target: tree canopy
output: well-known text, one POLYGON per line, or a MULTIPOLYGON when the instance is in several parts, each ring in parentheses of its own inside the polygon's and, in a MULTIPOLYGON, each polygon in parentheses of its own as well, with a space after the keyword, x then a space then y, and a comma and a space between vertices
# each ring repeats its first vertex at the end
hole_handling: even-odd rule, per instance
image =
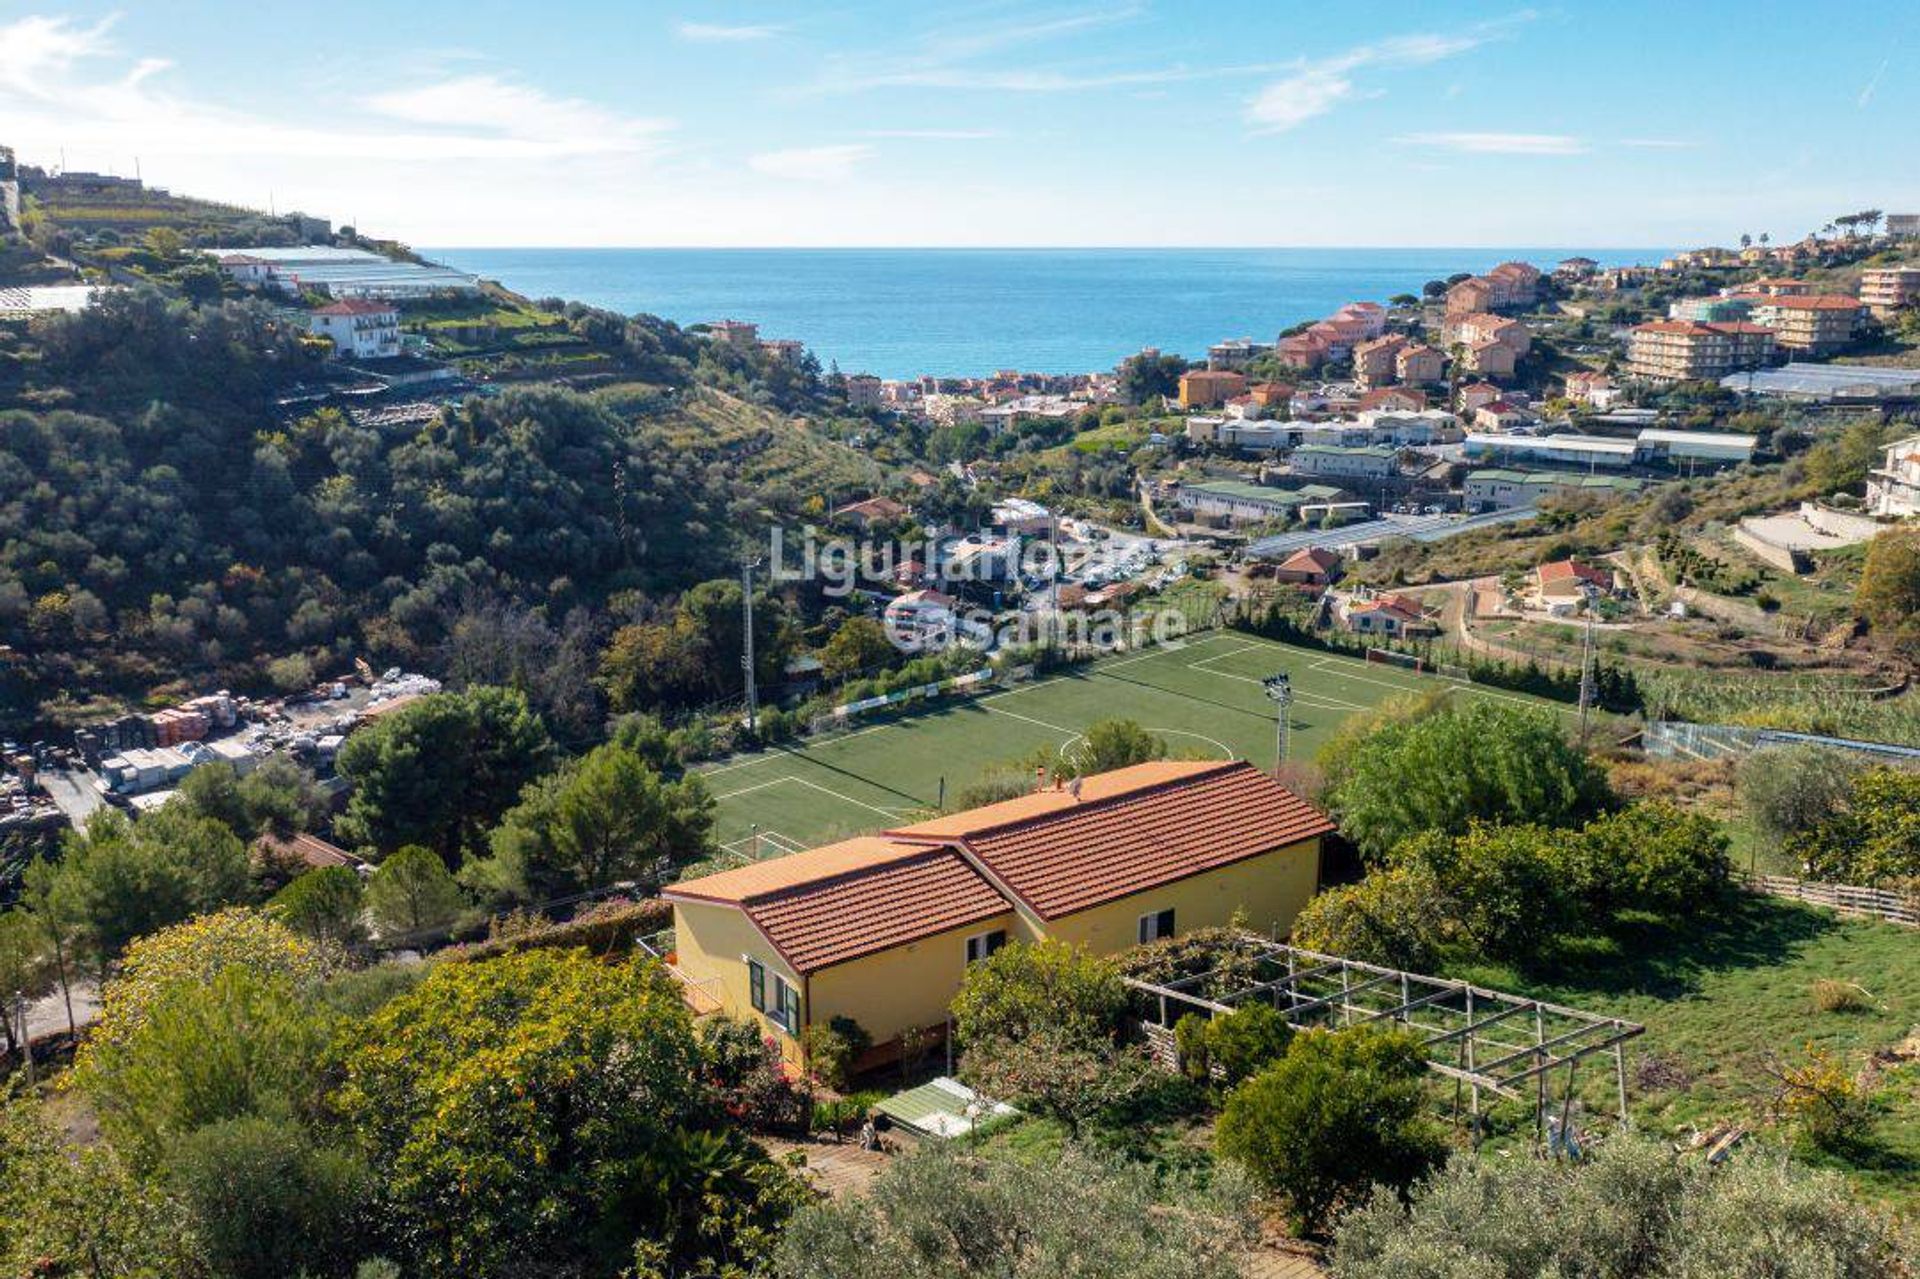
POLYGON ((1479 701, 1463 708, 1450 706, 1416 718, 1382 722, 1353 747, 1341 777, 1332 784, 1327 797, 1345 833, 1370 860, 1377 861, 1404 839, 1427 830, 1462 835, 1472 821, 1524 821, 1555 827, 1576 825, 1607 807, 1613 799, 1603 773, 1566 739, 1551 713, 1479 701))

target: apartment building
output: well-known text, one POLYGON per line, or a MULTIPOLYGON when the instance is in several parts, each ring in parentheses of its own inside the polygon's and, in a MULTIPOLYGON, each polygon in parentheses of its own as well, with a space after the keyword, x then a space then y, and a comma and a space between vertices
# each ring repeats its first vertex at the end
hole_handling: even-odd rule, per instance
POLYGON ((1518 320, 1489 313, 1475 313, 1448 321, 1446 327, 1448 340, 1470 346, 1483 341, 1499 341, 1509 346, 1517 357, 1528 353, 1531 341, 1531 333, 1527 325, 1518 320))
POLYGON ((1412 385, 1422 385, 1441 382, 1444 375, 1444 357, 1437 349, 1418 343, 1404 346, 1398 350, 1395 356, 1395 371, 1400 382, 1412 385))
POLYGON ((1515 370, 1516 355, 1512 347, 1499 340, 1487 339, 1467 345, 1462 362, 1462 368, 1483 378, 1492 377, 1511 377, 1515 370))
POLYGON ((1636 378, 1659 382, 1717 379, 1735 371, 1761 366, 1773 355, 1776 334, 1770 327, 1744 322, 1702 323, 1678 320, 1643 322, 1629 331, 1627 371, 1636 378))
POLYGON ((1302 333, 1279 339, 1276 345, 1277 356, 1283 364, 1303 369, 1314 369, 1329 359, 1328 345, 1323 339, 1311 333, 1302 333))
POLYGON ((1869 472, 1866 487, 1866 510, 1870 515, 1888 517, 1920 517, 1920 434, 1897 441, 1886 448, 1883 464, 1869 472))
POLYGON ((1860 302, 1877 316, 1884 318, 1898 309, 1920 303, 1920 267, 1871 268, 1863 272, 1860 288, 1860 302))
POLYGON ((1375 389, 1392 384, 1398 376, 1397 356, 1409 345, 1408 339, 1398 335, 1389 335, 1363 342, 1354 348, 1353 359, 1355 381, 1364 389, 1375 389))
POLYGON ((1755 301, 1751 322, 1773 331, 1775 344, 1781 349, 1795 355, 1825 355, 1841 349, 1852 342, 1862 309, 1857 299, 1843 295, 1802 295, 1770 297, 1755 301))
POLYGON ((398 310, 391 304, 359 298, 346 298, 315 309, 309 316, 310 331, 331 341, 338 357, 358 359, 391 358, 402 353, 398 310))
POLYGON ((1178 391, 1179 403, 1182 408, 1209 407, 1221 405, 1228 400, 1245 394, 1247 390, 1247 379, 1242 373, 1210 369, 1190 371, 1181 375, 1178 391))

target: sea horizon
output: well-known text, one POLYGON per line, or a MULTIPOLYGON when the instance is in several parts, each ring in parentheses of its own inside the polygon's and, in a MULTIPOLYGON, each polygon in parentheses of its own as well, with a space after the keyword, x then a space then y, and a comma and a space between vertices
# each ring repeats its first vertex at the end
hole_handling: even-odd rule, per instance
POLYGON ((686 325, 730 318, 758 323, 763 337, 800 339, 827 366, 889 378, 983 376, 1003 369, 1076 374, 1106 368, 1147 346, 1199 360, 1211 343, 1243 336, 1270 343, 1281 329, 1326 315, 1345 302, 1419 292, 1425 280, 1487 269, 1506 259, 1528 261, 1547 270, 1566 256, 1588 256, 1608 266, 1655 261, 1672 250, 1661 246, 1533 246, 1311 247, 1307 248, 934 246, 924 248, 422 247, 422 255, 480 275, 534 299, 557 297, 627 313, 652 313, 686 325))

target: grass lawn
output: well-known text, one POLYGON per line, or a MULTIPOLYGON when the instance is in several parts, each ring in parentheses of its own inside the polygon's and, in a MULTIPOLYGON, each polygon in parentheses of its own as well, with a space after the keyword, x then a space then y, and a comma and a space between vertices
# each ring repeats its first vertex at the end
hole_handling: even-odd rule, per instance
MULTIPOLYGON (((1206 758, 1246 758, 1265 768, 1274 761, 1274 711, 1261 686, 1262 678, 1283 670, 1293 678, 1290 757, 1309 760, 1341 720, 1397 694, 1433 689, 1439 677, 1286 645, 1234 632, 1218 630, 1173 647, 1109 658, 1082 669, 795 746, 732 758, 702 771, 719 802, 718 838, 736 854, 763 856, 904 823, 938 806, 944 788, 949 801, 990 768, 1074 739, 1093 721, 1128 716, 1164 738, 1176 753, 1206 758)), ((1571 706, 1448 680, 1463 698, 1485 697, 1550 708, 1571 724, 1578 717, 1571 706)))
MULTIPOLYGON (((1885 1054, 1879 1075, 1882 1097, 1874 1147, 1849 1163, 1819 1159, 1847 1173, 1864 1193, 1912 1212, 1920 1209, 1920 1059, 1894 1059, 1891 1051, 1920 1029, 1920 931, 1873 921, 1849 919, 1803 904, 1745 895, 1679 922, 1624 916, 1612 939, 1587 939, 1569 949, 1544 973, 1487 965, 1453 969, 1447 975, 1643 1024, 1647 1033, 1628 1043, 1630 1109, 1637 1124, 1664 1135, 1725 1120, 1757 1121, 1773 1086, 1762 1070, 1771 1055, 1793 1063, 1812 1045, 1837 1054, 1854 1070, 1866 1065, 1870 1054, 1885 1054), (1855 983, 1868 993, 1868 1008, 1840 1012, 1816 1012, 1810 990, 1820 978, 1855 983)), ((1611 1111, 1611 1071, 1595 1064, 1578 1093, 1591 1114, 1611 1111)))

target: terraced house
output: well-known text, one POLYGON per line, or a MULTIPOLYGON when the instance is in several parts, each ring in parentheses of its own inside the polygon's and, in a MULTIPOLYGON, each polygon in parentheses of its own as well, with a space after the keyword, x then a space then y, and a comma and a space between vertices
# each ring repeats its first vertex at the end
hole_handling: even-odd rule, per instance
POLYGON ((1059 939, 1103 954, 1235 919, 1264 933, 1283 934, 1319 884, 1322 839, 1335 828, 1323 813, 1244 761, 1160 761, 1090 776, 1004 801, 676 884, 662 894, 674 905, 675 967, 703 1003, 762 1023, 790 1061, 800 1062, 806 1028, 849 1017, 867 1031, 884 1057, 910 1032, 944 1033, 948 1007, 968 967, 1013 940, 1059 939))

